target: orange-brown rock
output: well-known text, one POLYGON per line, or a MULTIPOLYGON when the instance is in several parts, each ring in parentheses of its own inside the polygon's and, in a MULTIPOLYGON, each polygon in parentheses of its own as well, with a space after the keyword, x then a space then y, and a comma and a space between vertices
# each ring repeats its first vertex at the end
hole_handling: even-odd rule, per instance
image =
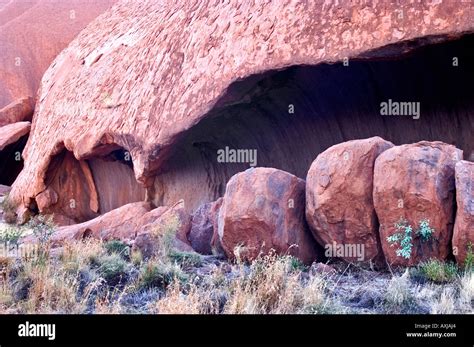
POLYGON ((438 142, 424 142, 393 147, 382 153, 376 160, 374 170, 374 189, 373 196, 375 209, 380 223, 380 235, 382 246, 386 260, 391 264, 409 266, 433 258, 444 260, 449 256, 454 220, 455 186, 454 169, 457 162, 463 158, 463 152, 453 146, 438 142), (400 232, 404 233, 410 225, 412 229, 411 253, 406 256, 397 255, 397 250, 401 249, 397 243, 390 242, 386 239, 400 232), (424 241, 422 235, 417 234, 423 221, 429 221, 429 228, 434 230, 431 236, 424 241), (394 225, 402 221, 405 228, 398 228, 394 225))
POLYGON ((11 124, 0 127, 0 151, 2 151, 5 147, 18 141, 22 137, 28 134, 30 130, 31 124, 30 122, 19 122, 11 124))
POLYGON ((379 260, 383 258, 378 235, 378 223, 373 204, 372 194, 373 190, 373 169, 376 158, 384 151, 394 146, 380 137, 374 137, 369 139, 348 141, 331 147, 319 155, 311 165, 306 181, 306 219, 316 239, 323 246, 336 244, 345 245, 361 245, 363 252, 363 257, 356 254, 346 254, 343 258, 349 261, 360 261, 379 260))
MULTIPOLYGON (((27 1, 7 1, 0 9, 0 109, 17 100, 30 97, 35 97, 41 79, 44 72, 53 61, 56 56, 88 23, 113 4, 115 0, 86 1, 80 0, 56 1, 48 0, 31 0, 27 1)), ((4 121, 1 110, 0 115, 0 126, 4 121)), ((17 119, 14 121, 20 121, 25 119, 17 119)))
MULTIPOLYGON (((402 5, 405 15, 396 17, 401 5, 391 2, 381 2, 371 5, 360 2, 342 4, 317 1, 248 3, 233 1, 222 3, 198 2, 191 6, 186 2, 121 1, 81 32, 57 58, 44 75, 38 97, 32 135, 25 149, 25 167, 13 186, 11 196, 15 203, 29 206, 38 194, 47 189, 49 161, 65 147, 79 161, 105 156, 120 148, 132 155, 134 177, 147 187, 148 199, 157 205, 170 205, 181 199, 186 199, 186 209, 195 209, 203 203, 216 200, 223 192, 223 188, 231 175, 249 167, 244 165, 229 167, 215 165, 215 152, 222 142, 207 146, 209 139, 221 133, 221 127, 214 127, 214 134, 192 138, 188 149, 175 148, 177 144, 192 129, 231 106, 246 107, 252 95, 269 95, 267 91, 271 86, 266 77, 290 68, 338 62, 347 57, 375 57, 400 54, 417 46, 455 38, 474 30, 474 7, 459 3, 433 2, 402 5), (178 158, 179 175, 167 165, 172 158, 178 158), (196 171, 192 166, 192 158, 202 159, 196 171), (399 43, 396 48, 386 46, 399 43)), ((269 126, 254 132, 245 130, 255 129, 244 123, 238 127, 244 134, 233 134, 232 139, 236 141, 251 133, 250 145, 261 145, 260 149, 279 148, 258 158, 271 167, 272 160, 281 159, 280 168, 293 173, 307 171, 306 161, 297 160, 302 156, 313 159, 323 146, 344 140, 344 134, 315 134, 316 129, 325 129, 318 124, 289 121, 287 116, 278 127, 273 127, 273 117, 250 117, 269 126), (263 144, 259 142, 266 132, 273 130, 275 137, 263 144), (300 144, 302 148, 289 149, 290 144, 300 144), (309 133, 299 142, 302 131, 309 133)), ((380 116, 374 122, 366 121, 359 127, 353 127, 353 118, 365 112, 345 112, 352 128, 363 129, 357 135, 371 131, 372 122, 377 124, 376 130, 387 129, 380 116)), ((318 78, 305 80, 306 73, 294 75, 304 88, 314 80, 315 86, 332 79, 323 74, 318 78)), ((274 104, 288 116, 288 103, 276 95, 274 104)), ((69 208, 63 202, 54 209, 59 211, 69 208)), ((327 107, 312 113, 331 114, 327 107)), ((377 94, 363 90, 363 99, 377 94)), ((248 109, 248 117, 263 108, 248 109)), ((83 211, 81 218, 91 218, 89 211, 83 211)), ((343 98, 332 98, 337 107, 343 98)), ((223 117, 230 122, 242 117, 223 117)), ((337 129, 339 123, 334 119, 331 124, 337 129)), ((345 94, 338 89, 330 95, 345 94)), ((102 195, 97 184, 99 202, 102 195)), ((321 93, 319 100, 326 100, 321 93)))
POLYGON ((14 101, 1 109, 0 110, 0 127, 8 124, 25 121, 31 121, 33 113, 34 107, 34 100, 32 97, 29 97, 14 101))
POLYGON ((58 227, 55 233, 52 235, 51 240, 54 246, 59 246, 69 240, 80 240, 89 237, 106 240, 118 239, 123 240, 133 240, 141 227, 146 214, 151 213, 156 214, 157 211, 153 210, 150 203, 142 202, 138 202, 125 205, 117 209, 111 211, 103 215, 83 223, 66 226, 58 227))
POLYGON ((315 260, 319 254, 316 243, 311 234, 304 219, 305 197, 305 181, 283 171, 271 168, 252 168, 233 176, 227 185, 222 206, 219 212, 218 225, 218 231, 221 243, 228 258, 235 259, 236 247, 240 258, 247 261, 255 260, 260 254, 268 254, 272 249, 278 254, 290 254, 308 264, 315 260))
POLYGON ((197 209, 192 216, 190 232, 187 238, 195 251, 202 254, 213 254, 213 247, 219 252, 217 241, 218 240, 217 227, 218 212, 222 202, 222 197, 216 201, 204 204, 197 209), (213 237, 215 245, 213 245, 213 237))
POLYGON ((459 264, 464 264, 468 253, 474 254, 474 163, 466 161, 459 161, 455 167, 456 197, 457 209, 452 242, 454 256, 459 264))
POLYGON ((47 172, 46 189, 38 193, 35 197, 36 205, 41 213, 61 215, 77 223, 94 218, 101 214, 106 213, 130 202, 145 201, 145 190, 134 180, 132 171, 129 166, 119 161, 109 161, 98 159, 77 161, 71 152, 64 150, 53 158, 47 172))
MULTIPOLYGON (((173 238, 175 247, 185 250, 192 250, 187 241, 186 236, 189 232, 190 224, 190 217, 181 206, 163 207, 154 208, 149 202, 138 202, 125 205, 86 222, 77 224, 58 227, 51 237, 52 246, 57 247, 62 245, 66 242, 73 240, 81 240, 87 238, 91 238, 100 239, 105 241, 117 239, 134 244, 136 240, 136 246, 149 256, 157 250, 162 236, 167 233, 171 233, 173 238)), ((23 242, 29 243, 36 242, 34 235, 23 238, 23 242)))
MULTIPOLYGON (((194 251, 187 239, 191 226, 191 219, 181 204, 177 204, 179 205, 169 208, 160 207, 155 210, 160 211, 159 216, 153 216, 153 220, 149 220, 149 223, 144 222, 133 243, 133 248, 139 250, 145 258, 149 258, 158 254, 163 247, 164 242, 172 242, 167 246, 180 251, 189 252, 194 251), (164 241, 163 237, 167 238, 164 241)), ((148 219, 146 214, 143 219, 148 219)))

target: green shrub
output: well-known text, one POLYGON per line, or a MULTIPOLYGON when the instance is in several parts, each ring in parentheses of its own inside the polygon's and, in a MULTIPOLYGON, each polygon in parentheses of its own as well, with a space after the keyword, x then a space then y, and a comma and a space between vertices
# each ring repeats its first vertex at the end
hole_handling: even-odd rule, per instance
POLYGON ((109 255, 113 254, 117 254, 124 258, 125 259, 129 259, 130 255, 130 249, 128 245, 123 242, 119 240, 112 240, 105 243, 104 246, 105 249, 109 255))
POLYGON ((128 266, 127 262, 119 255, 114 253, 109 255, 102 256, 99 260, 100 265, 98 269, 99 274, 105 279, 108 284, 113 285, 117 284, 121 282, 127 278, 128 266))
POLYGON ((53 221, 53 217, 51 216, 47 217, 43 215, 39 215, 29 221, 26 226, 32 229, 34 235, 38 240, 41 246, 48 243, 51 236, 54 232, 56 227, 53 221))
POLYGON ((396 255, 402 257, 406 259, 410 259, 412 253, 413 243, 413 237, 420 237, 422 242, 426 242, 430 240, 434 234, 435 230, 429 226, 429 220, 425 219, 421 221, 417 230, 413 233, 413 228, 405 219, 400 219, 395 225, 397 232, 389 236, 385 239, 392 245, 390 246, 397 245, 400 247, 396 250, 396 255))
POLYGON ((474 270, 474 257, 473 246, 472 242, 469 242, 467 245, 467 250, 466 257, 464 263, 464 270, 467 272, 474 270))
POLYGON ((0 243, 8 244, 13 245, 18 245, 18 242, 21 237, 23 233, 23 229, 19 227, 8 225, 3 225, 0 230, 0 243))
POLYGON ((142 263, 143 259, 143 256, 140 250, 133 250, 131 253, 130 258, 131 262, 134 266, 138 266, 142 263))
POLYGON ((305 271, 307 268, 307 266, 302 263, 298 258, 291 256, 290 255, 288 259, 289 263, 290 271, 305 271))
POLYGON ((431 259, 427 261, 422 263, 418 267, 419 272, 427 279, 433 282, 438 283, 453 282, 451 281, 455 280, 458 274, 458 269, 457 265, 451 262, 445 262, 435 259, 431 259))
POLYGON ((170 260, 175 262, 183 266, 197 267, 202 265, 202 258, 199 254, 192 252, 184 252, 175 250, 171 250, 168 255, 168 257, 170 260))
POLYGON ((138 281, 139 288, 149 288, 154 287, 165 288, 177 280, 178 282, 182 284, 186 283, 188 279, 188 275, 182 271, 179 265, 175 264, 165 263, 158 263, 146 262, 141 269, 138 281))

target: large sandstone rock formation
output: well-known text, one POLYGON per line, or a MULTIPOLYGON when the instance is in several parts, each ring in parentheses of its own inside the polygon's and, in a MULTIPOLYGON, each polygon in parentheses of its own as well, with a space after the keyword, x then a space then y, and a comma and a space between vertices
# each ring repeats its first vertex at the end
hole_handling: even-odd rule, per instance
POLYGON ((452 242, 454 254, 458 263, 462 265, 465 261, 469 251, 474 255, 474 162, 460 161, 456 164, 455 170, 456 190, 457 211, 452 242))
POLYGON ((438 142, 423 142, 393 147, 382 153, 375 161, 374 174, 374 189, 373 196, 375 209, 380 223, 380 235, 382 246, 386 259, 390 264, 410 266, 431 258, 445 260, 449 254, 454 221, 455 186, 454 169, 457 162, 463 158, 463 152, 453 146, 438 142), (407 236, 413 238, 408 242, 412 244, 411 253, 405 256, 395 253, 401 246, 386 239, 400 232, 405 236, 406 228, 411 226, 412 230, 407 236), (435 231, 425 241, 423 235, 417 234, 424 220, 429 221, 429 228, 435 231), (396 224, 403 226, 397 228, 396 224))
MULTIPOLYGON (((372 194, 373 190, 373 169, 376 158, 384 151, 394 145, 378 137, 368 139, 349 141, 333 146, 319 155, 312 164, 306 180, 306 218, 316 239, 323 245, 362 245, 364 261, 383 259, 378 234, 378 223, 373 204, 372 194)), ((343 258, 350 261, 356 261, 359 255, 355 254, 347 254, 343 258)))
MULTIPOLYGON (((350 139, 380 135, 396 143, 438 137, 445 141, 462 141, 461 146, 468 146, 472 126, 464 127, 465 137, 438 125, 453 116, 463 124, 469 115, 465 108, 448 116, 438 111, 442 105, 433 106, 430 117, 423 117, 417 124, 414 120, 382 119, 379 113, 379 94, 388 97, 404 96, 407 91, 427 90, 412 83, 413 70, 419 73, 418 64, 427 60, 414 57, 408 65, 400 64, 396 73, 379 63, 365 67, 353 60, 349 69, 343 65, 310 67, 319 63, 342 61, 345 57, 371 59, 401 54, 418 46, 455 39, 474 30, 474 8, 461 3, 433 2, 401 5, 389 2, 342 4, 316 1, 249 3, 234 1, 223 3, 197 2, 191 6, 187 2, 121 1, 90 25, 60 54, 44 75, 33 120, 33 131, 24 152, 25 167, 13 186, 11 197, 16 203, 35 210, 37 195, 49 188, 51 159, 68 150, 77 161, 95 160, 119 150, 130 156, 133 176, 147 189, 146 198, 156 205, 171 205, 181 199, 186 199, 186 209, 193 210, 203 203, 215 200, 224 193, 225 184, 232 175, 247 168, 247 163, 223 164, 216 162, 216 151, 225 146, 259 149, 258 165, 277 167, 302 177, 317 154, 335 143, 350 139), (381 83, 382 92, 366 81, 374 70, 382 81, 388 75, 393 82, 388 85, 381 83), (290 103, 294 106, 294 117, 288 117, 290 103)), ((429 97, 435 99, 446 94, 448 98, 468 97, 466 93, 443 93, 444 88, 462 88, 465 82, 459 83, 468 73, 446 75, 443 84, 431 83, 435 75, 428 71, 419 80, 431 85, 429 97)), ((95 216, 94 208, 87 210, 91 191, 85 188, 82 205, 85 210, 72 216, 84 220, 95 216)), ((116 191, 114 187, 96 184, 99 205, 116 191)), ((66 202, 59 199, 50 212, 69 210, 66 202)), ((121 174, 104 166, 112 181, 123 181, 121 174)), ((87 181, 70 185, 87 187, 87 181)), ((106 213, 110 206, 99 209, 99 213, 106 213)), ((112 201, 116 206, 130 201, 112 201)), ((77 180, 85 179, 78 170, 77 180)), ((127 183, 122 189, 133 189, 127 183)), ((438 56, 428 51, 432 59, 438 56)))
MULTIPOLYGON (((117 0, 105 0, 95 1, 73 0, 62 1, 48 0, 21 0, 3 2, 0 6, 0 109, 8 105, 12 106, 18 103, 22 103, 22 99, 36 96, 40 81, 44 72, 53 61, 57 54, 68 45, 73 38, 91 21, 113 4, 117 0)), ((0 126, 5 121, 0 110, 0 126)), ((15 121, 28 120, 24 118, 15 121)))
POLYGON ((305 198, 304 194, 305 184, 303 180, 283 171, 271 168, 258 168, 247 170, 232 177, 227 185, 222 207, 219 212, 218 223, 218 232, 222 246, 227 256, 233 260, 236 256, 236 248, 239 248, 239 257, 243 260, 253 260, 261 254, 266 255, 273 249, 278 254, 290 254, 309 264, 317 258, 319 250, 307 226, 304 218, 305 198))

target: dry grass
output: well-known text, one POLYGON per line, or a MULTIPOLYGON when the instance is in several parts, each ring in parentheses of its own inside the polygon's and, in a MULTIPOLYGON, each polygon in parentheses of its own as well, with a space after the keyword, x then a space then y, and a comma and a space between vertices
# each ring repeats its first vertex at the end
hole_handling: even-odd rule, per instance
POLYGON ((269 314, 302 313, 308 311, 318 310, 324 303, 324 295, 325 283, 320 277, 314 277, 307 281, 302 281, 301 276, 301 271, 292 269, 291 264, 291 257, 285 256, 280 258, 272 254, 263 257, 253 262, 250 268, 249 274, 245 274, 245 267, 241 265, 240 275, 236 280, 232 282, 230 289, 230 296, 224 308, 224 313, 239 314, 269 314))
POLYGON ((182 286, 179 281, 175 281, 167 290, 164 297, 157 301, 155 313, 168 314, 214 314, 218 313, 218 308, 216 303, 211 298, 211 293, 203 288, 192 284, 189 289, 183 293, 182 286))
POLYGON ((431 313, 436 314, 450 314, 455 313, 456 297, 454 290, 451 288, 444 288, 440 294, 439 297, 434 300, 431 306, 431 313))
POLYGON ((389 305, 396 306, 400 306, 404 305, 409 304, 412 299, 411 289, 409 278, 409 273, 407 269, 401 276, 393 276, 388 285, 385 297, 386 301, 389 305))
POLYGON ((313 277, 307 280, 303 280, 301 271, 293 268, 293 258, 285 256, 281 257, 271 254, 260 258, 249 266, 239 263, 233 266, 234 276, 230 279, 225 277, 220 268, 216 268, 205 282, 200 284, 193 282, 184 286, 176 281, 169 287, 164 296, 157 301, 156 312, 165 313, 214 314, 218 313, 231 314, 278 314, 301 313, 318 313, 323 311, 323 307, 326 302, 325 289, 325 281, 319 277, 313 277), (225 298, 225 302, 221 305, 219 298, 225 298))
POLYGON ((471 313, 474 313, 473 307, 474 297, 474 272, 469 271, 469 272, 466 271, 464 275, 460 278, 460 298, 461 302, 467 305, 471 304, 471 313))
POLYGON ((72 242, 64 246, 61 252, 47 259, 18 259, 5 262, 8 280, 2 282, 0 289, 0 313, 99 313, 220 314, 299 314, 368 313, 473 313, 474 293, 474 275, 471 270, 460 274, 450 283, 436 283, 431 281, 416 283, 408 271, 402 274, 392 276, 353 268, 330 275, 314 273, 303 267, 291 257, 272 254, 260 257, 250 265, 239 261, 235 263, 189 263, 188 257, 177 257, 170 244, 164 245, 163 251, 154 258, 144 261, 138 252, 133 252, 125 257, 110 251, 111 246, 98 241, 90 240, 83 242, 72 242), (373 302, 361 307, 359 302, 369 302, 373 302))

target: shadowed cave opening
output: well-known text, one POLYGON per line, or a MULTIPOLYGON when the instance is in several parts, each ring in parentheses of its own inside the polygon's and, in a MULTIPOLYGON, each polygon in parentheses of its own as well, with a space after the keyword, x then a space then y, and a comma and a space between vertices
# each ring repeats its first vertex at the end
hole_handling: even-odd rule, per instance
POLYGON ((249 163, 218 163, 218 150, 226 149, 257 150, 257 166, 279 168, 305 179, 310 165, 317 155, 332 145, 350 140, 379 136, 397 145, 417 142, 422 140, 446 142, 464 150, 464 158, 472 160, 474 147, 474 89, 472 85, 474 78, 474 35, 466 35, 456 40, 424 46, 403 55, 384 57, 379 52, 376 59, 352 59, 346 67, 342 63, 311 66, 295 66, 279 71, 270 71, 260 75, 251 76, 230 86, 226 94, 206 117, 183 135, 174 147, 169 158, 155 179, 155 204, 160 205, 170 205, 181 199, 185 200, 187 210, 192 211, 205 202, 213 201, 224 194, 226 184, 231 176, 250 167, 249 163), (381 115, 381 104, 390 100, 397 102, 420 102, 419 120, 407 115, 381 115), (295 113, 289 113, 292 106, 295 113))
POLYGON ((48 211, 64 215, 75 222, 82 222, 131 202, 151 199, 156 206, 172 205, 184 198, 186 210, 192 212, 203 203, 213 201, 224 194, 227 182, 233 175, 250 167, 249 163, 218 162, 218 151, 226 148, 238 150, 257 150, 257 166, 282 169, 304 179, 311 164, 317 155, 332 145, 350 140, 379 136, 397 145, 425 140, 451 143, 464 150, 464 157, 471 160, 474 147, 474 91, 471 84, 474 79, 474 35, 466 35, 456 40, 424 46, 408 53, 391 55, 398 50, 387 50, 389 56, 377 53, 377 58, 352 59, 347 67, 341 63, 291 67, 281 70, 250 76, 232 84, 226 93, 204 119, 182 134, 173 146, 148 191, 135 180, 132 161, 125 150, 114 145, 97 157, 78 162, 71 153, 65 150, 53 159, 46 175, 46 185, 60 193, 58 200, 48 211), (419 119, 404 115, 381 115, 381 102, 420 102, 419 119), (457 58, 458 66, 453 66, 453 58, 457 58), (75 207, 71 208, 71 199, 75 200, 75 207))
POLYGON ((0 184, 2 185, 11 186, 23 168, 23 159, 21 155, 28 139, 28 135, 25 135, 15 142, 7 146, 0 151, 0 184))
POLYGON ((54 156, 47 170, 45 184, 52 192, 53 198, 48 201, 47 206, 39 206, 43 213, 53 213, 58 216, 57 220, 58 224, 71 224, 86 221, 131 202, 143 201, 145 197, 145 189, 135 179, 132 159, 128 152, 123 149, 115 149, 103 156, 80 161, 76 159, 72 153, 64 149, 59 155, 54 156))

